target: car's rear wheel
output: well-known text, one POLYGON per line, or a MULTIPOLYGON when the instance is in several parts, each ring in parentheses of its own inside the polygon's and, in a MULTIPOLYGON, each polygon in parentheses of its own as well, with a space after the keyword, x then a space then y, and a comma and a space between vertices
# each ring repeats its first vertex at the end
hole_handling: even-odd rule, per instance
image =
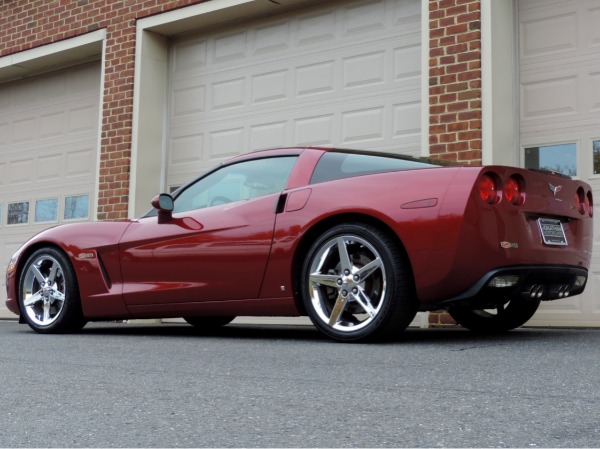
POLYGON ((536 312, 540 304, 540 300, 520 299, 515 299, 502 304, 497 305, 495 309, 474 309, 466 305, 456 305, 449 308, 448 312, 457 323, 466 328, 479 333, 499 333, 508 331, 524 325, 536 312))
POLYGON ((321 235, 312 245, 303 264, 300 281, 303 302, 308 315, 316 327, 328 336, 341 341, 363 341, 389 338, 398 334, 411 322, 417 312, 417 303, 408 264, 396 242, 378 228, 360 223, 337 225, 321 235))
POLYGON ((184 320, 188 323, 201 330, 209 330, 218 328, 224 326, 228 324, 236 318, 232 316, 205 316, 203 317, 184 317, 184 320))
POLYGON ((83 316, 76 277, 70 261, 60 250, 49 247, 40 249, 33 253, 26 262, 20 276, 19 289, 19 301, 22 316, 30 327, 38 333, 59 333, 76 331, 82 328, 86 322, 83 316))

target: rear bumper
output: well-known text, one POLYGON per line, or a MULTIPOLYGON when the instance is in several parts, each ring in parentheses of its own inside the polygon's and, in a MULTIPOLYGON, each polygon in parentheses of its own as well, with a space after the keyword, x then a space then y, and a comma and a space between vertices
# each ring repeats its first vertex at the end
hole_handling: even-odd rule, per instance
POLYGON ((588 276, 588 270, 580 267, 564 266, 532 265, 505 267, 493 270, 487 273, 468 289, 459 295, 435 304, 426 304, 426 310, 433 310, 446 307, 458 302, 469 304, 476 308, 483 308, 492 307, 507 300, 519 298, 546 301, 560 299, 579 294, 584 291, 588 276))

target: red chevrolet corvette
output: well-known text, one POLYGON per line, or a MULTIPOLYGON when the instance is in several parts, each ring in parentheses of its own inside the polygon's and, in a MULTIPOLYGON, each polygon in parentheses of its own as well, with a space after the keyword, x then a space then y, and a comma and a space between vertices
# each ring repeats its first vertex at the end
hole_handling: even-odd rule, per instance
POLYGON ((308 316, 319 330, 336 340, 355 341, 388 338, 402 331, 420 310, 447 309, 459 324, 475 331, 498 332, 519 327, 532 317, 542 300, 554 300, 581 293, 585 289, 592 250, 592 193, 589 185, 555 173, 500 166, 470 167, 437 165, 427 160, 379 153, 317 148, 289 148, 262 151, 233 158, 173 193, 157 195, 152 202, 154 209, 141 218, 116 222, 92 222, 57 226, 42 232, 23 245, 11 260, 7 270, 7 307, 38 333, 77 331, 88 321, 145 318, 181 317, 194 326, 204 328, 225 325, 238 316, 308 316))

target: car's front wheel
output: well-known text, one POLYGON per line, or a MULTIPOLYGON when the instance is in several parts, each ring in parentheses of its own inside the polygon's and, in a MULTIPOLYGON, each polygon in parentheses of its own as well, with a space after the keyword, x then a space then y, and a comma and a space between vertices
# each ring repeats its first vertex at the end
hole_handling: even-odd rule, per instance
POLYGON ((75 331, 80 329, 86 324, 82 312, 76 276, 69 260, 62 252, 54 248, 49 247, 37 250, 29 257, 20 275, 19 288, 19 302, 22 316, 29 326, 38 333, 58 333, 75 331))
POLYGON ((328 336, 341 341, 362 341, 389 338, 401 332, 413 319, 417 310, 417 303, 407 261, 397 244, 388 234, 375 227, 360 223, 350 223, 336 226, 322 234, 312 245, 303 264, 300 281, 303 302, 308 315, 315 326, 328 336))
POLYGON ((456 305, 449 308, 448 312, 457 323, 466 328, 479 333, 499 333, 508 331, 524 325, 535 313, 539 306, 540 300, 521 299, 519 298, 497 305, 495 309, 474 309, 465 305, 456 305))

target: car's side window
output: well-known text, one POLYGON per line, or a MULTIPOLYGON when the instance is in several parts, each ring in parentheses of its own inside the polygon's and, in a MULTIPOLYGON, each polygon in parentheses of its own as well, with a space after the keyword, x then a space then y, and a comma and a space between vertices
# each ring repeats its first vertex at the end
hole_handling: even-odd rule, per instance
POLYGON ((324 154, 320 159, 312 175, 310 182, 312 184, 370 174, 393 171, 399 171, 426 168, 431 168, 437 166, 428 162, 424 162, 414 158, 400 156, 369 154, 363 154, 331 151, 324 154))
POLYGON ((246 161, 226 166, 211 173, 185 188, 175 199, 174 213, 204 208, 257 197, 279 192, 284 189, 292 168, 297 158, 296 156, 285 156, 246 161))

